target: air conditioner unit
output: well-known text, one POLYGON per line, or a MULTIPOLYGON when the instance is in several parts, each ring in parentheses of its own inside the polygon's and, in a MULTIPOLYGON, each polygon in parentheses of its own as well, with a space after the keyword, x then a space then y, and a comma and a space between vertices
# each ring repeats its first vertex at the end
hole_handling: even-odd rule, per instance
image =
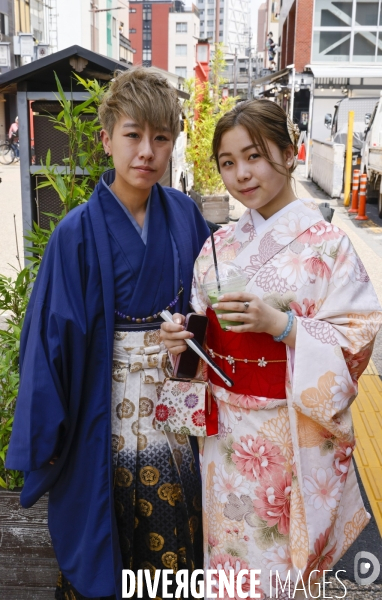
POLYGON ((23 57, 34 57, 34 43, 32 34, 25 34, 21 33, 18 35, 13 37, 14 47, 14 54, 23 57))
POLYGON ((0 42, 0 67, 7 68, 11 67, 10 58, 10 42, 0 42))
POLYGON ((38 44, 35 48, 36 55, 36 59, 40 59, 50 54, 50 45, 48 44, 38 44))

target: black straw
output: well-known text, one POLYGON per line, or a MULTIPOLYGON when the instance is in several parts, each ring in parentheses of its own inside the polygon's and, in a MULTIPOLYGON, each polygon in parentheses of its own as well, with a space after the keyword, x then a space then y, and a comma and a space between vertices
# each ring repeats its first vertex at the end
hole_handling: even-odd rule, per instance
POLYGON ((215 232, 211 231, 211 239, 213 254, 215 269, 216 277, 217 281, 217 285, 219 293, 221 293, 221 289, 219 277, 217 260, 215 244, 214 239, 214 233, 215 232))

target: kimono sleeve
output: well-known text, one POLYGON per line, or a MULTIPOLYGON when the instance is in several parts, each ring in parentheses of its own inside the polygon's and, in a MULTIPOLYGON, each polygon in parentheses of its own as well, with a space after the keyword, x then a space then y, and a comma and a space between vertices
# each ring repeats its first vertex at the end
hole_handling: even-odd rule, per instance
POLYGON ((297 317, 297 330, 293 374, 287 389, 289 422, 293 447, 293 477, 291 500, 290 544, 292 561, 295 567, 304 571, 305 580, 313 569, 320 569, 321 556, 325 556, 327 568, 336 563, 349 547, 349 530, 352 543, 366 525, 369 518, 362 501, 352 461, 355 440, 350 406, 357 394, 357 379, 366 367, 371 355, 374 339, 382 323, 381 307, 365 270, 347 236, 343 237, 325 264, 319 264, 321 277, 315 281, 316 298, 309 298, 310 305, 317 308, 313 317, 297 317))
POLYGON ((25 471, 29 479, 34 472, 41 485, 41 496, 53 484, 59 473, 68 451, 76 423, 81 395, 86 349, 86 325, 83 290, 83 255, 80 250, 82 237, 69 217, 53 233, 44 254, 28 307, 22 331, 20 353, 20 381, 11 438, 6 460, 6 468, 25 471), (58 457, 54 464, 49 464, 53 457, 58 457))
POLYGON ((52 312, 44 306, 36 303, 28 315, 24 326, 20 367, 21 371, 20 382, 12 433, 9 449, 7 454, 6 467, 28 472, 37 470, 47 465, 51 469, 49 462, 54 457, 61 455, 67 445, 70 419, 76 409, 74 401, 70 405, 70 399, 76 391, 80 390, 83 366, 81 357, 84 346, 83 336, 74 323, 63 317, 52 312))
POLYGON ((317 419, 323 426, 335 427, 336 416, 347 410, 357 393, 357 381, 369 362, 375 338, 382 324, 382 311, 377 297, 364 267, 347 237, 345 235, 339 245, 330 277, 325 298, 314 299, 320 308, 313 318, 298 317, 293 379, 293 398, 299 410, 308 416, 317 419))

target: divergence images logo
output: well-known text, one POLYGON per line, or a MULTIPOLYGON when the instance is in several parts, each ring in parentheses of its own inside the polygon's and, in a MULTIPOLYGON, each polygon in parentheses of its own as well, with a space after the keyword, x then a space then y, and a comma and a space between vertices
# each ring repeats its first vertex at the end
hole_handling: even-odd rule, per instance
POLYGON ((378 577, 380 573, 380 564, 378 560, 371 552, 361 551, 356 554, 354 561, 354 573, 355 581, 360 585, 368 585, 374 582, 378 577), (365 577, 363 576, 369 574, 365 577))

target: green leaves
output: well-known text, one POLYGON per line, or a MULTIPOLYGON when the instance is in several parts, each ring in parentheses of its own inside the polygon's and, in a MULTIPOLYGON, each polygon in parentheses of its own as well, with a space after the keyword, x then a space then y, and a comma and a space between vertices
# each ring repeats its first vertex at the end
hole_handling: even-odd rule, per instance
POLYGON ((58 115, 52 115, 48 116, 55 129, 67 135, 67 144, 63 163, 65 168, 51 163, 51 152, 48 151, 45 162, 41 167, 40 174, 45 176, 45 181, 40 182, 38 189, 49 187, 54 189, 63 205, 63 215, 67 214, 71 210, 89 198, 102 173, 113 166, 112 160, 105 157, 101 140, 99 135, 101 128, 98 118, 98 107, 106 90, 106 86, 100 86, 96 80, 85 80, 74 73, 77 83, 88 97, 81 102, 74 102, 71 98, 67 98, 55 72, 55 77, 58 91, 57 97, 62 109, 58 115))
POLYGON ((221 96, 220 88, 224 81, 220 74, 224 69, 225 64, 224 55, 221 44, 216 44, 211 71, 212 81, 204 85, 198 84, 194 78, 186 82, 187 91, 190 95, 190 100, 185 103, 185 108, 189 124, 189 141, 186 151, 186 158, 194 174, 194 182, 193 189, 203 195, 225 192, 225 187, 216 166, 215 161, 211 156, 212 152, 212 141, 216 125, 219 119, 235 105, 236 98, 231 97, 224 99, 221 96))
POLYGON ((19 376, 18 367, 21 331, 30 292, 31 284, 34 279, 33 272, 28 268, 24 268, 13 278, 0 275, 0 312, 3 316, 4 328, 0 330, 0 486, 10 489, 22 485, 23 479, 22 473, 5 470, 4 465, 7 448, 8 449, 19 382, 19 376))

